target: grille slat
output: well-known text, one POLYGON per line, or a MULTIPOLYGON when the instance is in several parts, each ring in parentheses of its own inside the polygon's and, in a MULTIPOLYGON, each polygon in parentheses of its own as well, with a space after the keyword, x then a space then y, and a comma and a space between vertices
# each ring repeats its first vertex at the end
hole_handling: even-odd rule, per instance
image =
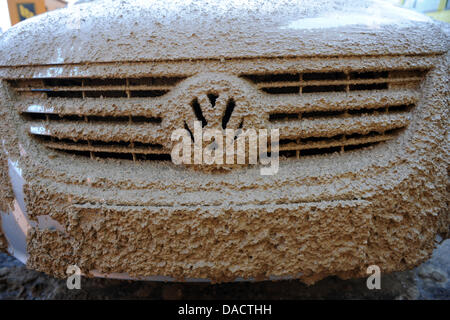
POLYGON ((411 111, 410 110, 415 106, 411 104, 409 105, 391 105, 374 108, 353 109, 335 110, 313 111, 304 112, 298 113, 273 113, 269 115, 269 121, 275 122, 278 121, 287 121, 301 119, 312 119, 331 118, 335 118, 347 116, 352 115, 375 115, 384 113, 388 114, 392 114, 411 111))
POLYGON ((257 83, 257 87, 260 89, 266 88, 285 87, 296 87, 319 86, 331 86, 354 85, 363 84, 398 83, 419 82, 422 78, 420 77, 410 77, 406 78, 396 78, 366 79, 344 80, 322 80, 308 81, 286 82, 265 82, 257 83))
POLYGON ((61 98, 72 99, 90 97, 114 97, 119 98, 142 97, 153 97, 162 96, 170 91, 176 85, 186 77, 175 76, 173 77, 155 77, 133 78, 54 78, 32 79, 23 79, 10 81, 11 86, 18 94, 37 95, 45 94, 47 98, 61 98))
POLYGON ((370 116, 366 115, 358 116, 351 116, 322 120, 324 119, 317 119, 313 120, 307 119, 293 120, 281 123, 275 122, 271 122, 271 128, 275 128, 279 129, 280 139, 292 139, 314 137, 331 137, 340 134, 351 134, 355 133, 366 134, 373 131, 384 131, 406 127, 410 123, 410 118, 409 114, 382 114, 384 115, 370 116))
POLYGON ((22 114, 32 113, 51 114, 65 116, 73 115, 86 116, 109 116, 114 117, 129 116, 155 118, 162 118, 162 108, 163 102, 160 101, 160 98, 148 99, 144 104, 141 98, 118 99, 112 98, 102 99, 100 104, 98 99, 93 98, 77 99, 70 99, 54 98, 52 99, 21 99, 16 105, 18 112, 22 114))
POLYGON ((387 106, 405 105, 416 104, 420 97, 419 91, 410 89, 402 89, 404 90, 372 91, 369 96, 363 92, 337 93, 330 94, 324 93, 304 96, 300 99, 294 95, 284 95, 281 100, 280 97, 270 95, 263 101, 264 109, 271 114, 278 113, 297 113, 317 111, 339 111, 363 109, 375 109, 387 106))
POLYGON ((22 115, 25 119, 30 121, 39 120, 45 120, 51 122, 59 121, 63 122, 70 121, 83 121, 87 123, 104 122, 112 124, 122 124, 127 123, 132 124, 143 123, 160 124, 163 120, 159 117, 130 116, 114 116, 92 115, 67 115, 44 113, 32 113, 28 112, 26 113, 22 113, 22 115))
POLYGON ((103 122, 89 123, 78 121, 31 121, 28 123, 29 133, 33 135, 46 136, 52 136, 59 139, 70 139, 74 141, 85 140, 91 140, 109 142, 118 142, 122 141, 126 142, 157 143, 164 141, 164 133, 160 128, 158 124, 151 123, 141 124, 113 124, 109 122, 103 122))
POLYGON ((16 91, 40 91, 44 92, 61 91, 128 91, 126 90, 133 91, 158 90, 164 90, 168 91, 173 87, 166 85, 152 86, 148 86, 142 85, 140 86, 84 86, 62 87, 55 86, 53 87, 38 87, 28 88, 20 87, 16 88, 16 91))
POLYGON ((254 83, 258 89, 269 94, 301 94, 324 92, 345 92, 367 90, 383 90, 392 88, 415 88, 419 85, 425 74, 425 70, 384 70, 380 71, 366 71, 310 73, 276 74, 258 74, 242 75, 242 77, 254 83))
POLYGON ((374 143, 381 142, 389 140, 393 138, 397 135, 397 132, 389 133, 389 131, 386 131, 382 133, 375 133, 364 135, 362 135, 358 138, 351 138, 352 135, 341 135, 337 138, 338 137, 323 138, 318 141, 314 142, 308 141, 304 141, 307 139, 299 139, 299 141, 280 142, 279 150, 282 151, 311 150, 309 149, 321 149, 335 147, 340 147, 354 145, 358 145, 370 143, 374 143))
MULTIPOLYGON (((262 93, 258 102, 261 111, 257 124, 269 129, 276 128, 280 130, 280 155, 286 157, 296 157, 347 151, 364 148, 393 139, 408 126, 411 116, 410 112, 418 104, 420 97, 420 84, 426 74, 426 69, 408 69, 373 70, 356 70, 344 68, 340 71, 322 72, 264 72, 252 74, 235 74, 254 84, 255 89, 262 93)), ((16 108, 24 121, 30 135, 44 147, 80 156, 141 160, 170 160, 170 151, 164 146, 170 133, 165 131, 164 115, 167 111, 167 102, 177 96, 164 96, 188 76, 167 76, 145 77, 137 78, 57 78, 8 80, 10 87, 17 97, 16 108)))

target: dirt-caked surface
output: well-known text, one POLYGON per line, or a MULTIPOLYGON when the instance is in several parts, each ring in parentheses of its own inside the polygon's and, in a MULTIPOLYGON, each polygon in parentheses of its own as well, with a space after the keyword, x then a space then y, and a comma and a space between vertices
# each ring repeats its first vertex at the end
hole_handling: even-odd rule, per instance
POLYGON ((5 254, 0 254, 0 299, 167 299, 317 299, 450 299, 450 240, 446 240, 436 248, 431 259, 415 269, 409 271, 393 273, 381 277, 381 290, 368 290, 366 284, 366 278, 343 280, 333 277, 329 277, 318 282, 312 286, 308 286, 297 280, 228 283, 211 285, 206 283, 173 283, 115 280, 96 278, 81 278, 81 290, 68 290, 65 280, 56 279, 39 272, 29 270, 13 258, 5 254))

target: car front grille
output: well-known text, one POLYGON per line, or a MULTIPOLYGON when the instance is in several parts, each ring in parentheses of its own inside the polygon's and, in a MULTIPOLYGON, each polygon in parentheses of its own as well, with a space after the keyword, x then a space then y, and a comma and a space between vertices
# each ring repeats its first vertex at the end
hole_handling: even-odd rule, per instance
MULTIPOLYGON (((368 147, 397 137, 409 125, 411 113, 418 101, 420 84, 428 69, 396 69, 366 71, 352 70, 325 72, 271 72, 236 74, 262 95, 261 116, 267 128, 276 128, 280 130, 280 156, 298 158, 305 156, 349 151, 368 147)), ((17 99, 17 109, 25 123, 29 134, 39 143, 51 149, 94 158, 114 158, 134 160, 170 160, 170 151, 163 143, 170 134, 161 126, 164 117, 167 94, 190 75, 126 78, 68 78, 12 79, 9 84, 17 99)))

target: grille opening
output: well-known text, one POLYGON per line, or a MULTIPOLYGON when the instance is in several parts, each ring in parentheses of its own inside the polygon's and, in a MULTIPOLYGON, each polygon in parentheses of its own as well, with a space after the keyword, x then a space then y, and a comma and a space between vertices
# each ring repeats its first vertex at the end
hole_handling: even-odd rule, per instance
POLYGON ((186 122, 184 122, 184 129, 188 131, 190 135, 192 141, 196 141, 194 139, 194 136, 192 132, 186 122))
POLYGON ((267 93, 274 94, 286 94, 299 93, 300 87, 298 86, 289 86, 285 87, 279 87, 263 88, 262 90, 267 93))
POLYGON ((170 154, 147 154, 149 155, 141 154, 136 154, 134 155, 130 153, 122 153, 124 154, 119 153, 97 152, 82 151, 70 150, 63 150, 65 151, 57 150, 60 152, 73 155, 78 156, 95 159, 114 159, 134 161, 171 161, 171 157, 170 154))
POLYGON ((409 105, 405 105, 391 106, 389 107, 389 111, 392 112, 407 112, 411 111, 414 107, 414 105, 410 104, 409 105))
POLYGON ((59 121, 63 120, 72 121, 78 121, 83 120, 83 116, 79 115, 64 115, 64 116, 56 114, 35 113, 22 113, 22 118, 23 116, 25 120, 30 121, 45 121, 49 120, 54 121, 59 121))
POLYGON ((105 78, 101 79, 97 79, 86 78, 83 82, 84 86, 100 86, 98 87, 107 86, 125 86, 126 84, 126 79, 111 79, 105 78))
POLYGON ((365 115, 374 115, 388 113, 396 113, 409 112, 414 108, 414 104, 404 105, 399 105, 385 106, 377 108, 362 108, 358 109, 338 110, 311 111, 299 113, 275 113, 269 114, 269 121, 273 122, 288 121, 293 121, 301 119, 318 119, 325 118, 340 117, 348 115, 352 116, 365 115))
POLYGON ((162 122, 162 118, 158 117, 132 116, 111 116, 89 115, 60 115, 56 114, 34 113, 28 113, 21 113, 25 120, 30 121, 73 121, 96 122, 125 123, 150 123, 159 124, 162 122))
POLYGON ((158 124, 162 122, 162 119, 158 117, 154 117, 134 116, 87 116, 87 120, 89 121, 96 122, 120 122, 129 123, 127 122, 136 123, 154 123, 158 124))
POLYGON ((41 80, 45 87, 46 86, 64 87, 77 86, 82 86, 83 81, 82 79, 78 79, 74 78, 76 79, 47 79, 41 80))
POLYGON ((22 79, 10 80, 9 82, 13 88, 31 88, 54 87, 95 87, 118 86, 127 86, 127 82, 129 86, 172 86, 186 78, 181 76, 167 77, 152 77, 130 78, 53 78, 31 79, 22 79))
POLYGON ((76 144, 85 146, 89 145, 89 142, 86 140, 79 140, 63 139, 54 138, 49 136, 35 136, 33 137, 43 143, 48 142, 55 142, 63 144, 76 144))
POLYGON ((343 135, 335 135, 337 136, 327 137, 312 137, 304 138, 300 139, 301 143, 303 143, 307 144, 313 142, 319 142, 326 141, 339 140, 343 138, 345 136, 343 135))
POLYGON ((392 129, 380 132, 374 131, 367 133, 357 133, 341 134, 329 137, 323 136, 316 136, 294 139, 293 138, 280 140, 280 154, 282 154, 286 157, 298 157, 296 158, 312 155, 326 154, 336 152, 344 152, 368 147, 392 139, 394 135, 399 133, 405 129, 405 127, 402 128, 392 129))
POLYGON ((135 116, 131 116, 131 122, 136 123, 147 122, 158 123, 158 124, 162 122, 162 118, 160 117, 153 117, 135 116))
POLYGON ((313 80, 341 80, 346 79, 346 74, 343 72, 327 72, 323 73, 304 73, 303 75, 303 79, 304 81, 313 80))
POLYGON ((91 152, 87 151, 68 150, 63 151, 59 150, 57 150, 57 151, 66 153, 71 155, 78 156, 87 157, 91 157, 91 152))
POLYGON ((372 143, 368 143, 356 145, 352 145, 344 146, 344 151, 348 151, 357 150, 370 147, 379 144, 379 142, 374 142, 372 143))
POLYGON ((326 72, 312 72, 300 73, 278 74, 245 74, 240 76, 252 82, 262 91, 269 94, 305 94, 335 92, 365 91, 413 88, 417 88, 421 81, 425 75, 427 70, 419 70, 415 69, 407 70, 392 70, 357 70, 326 72))
POLYGON ((85 97, 88 98, 123 98, 127 97, 127 95, 125 91, 86 91, 85 93, 85 97))
POLYGON ((345 111, 313 111, 311 112, 305 112, 301 114, 301 117, 304 118, 308 119, 315 118, 320 118, 325 117, 323 118, 329 117, 333 117, 341 115, 345 113, 345 111))
POLYGON ((38 79, 17 79, 15 80, 11 80, 8 82, 9 84, 12 88, 24 88, 24 89, 28 88, 32 88, 41 87, 42 85, 42 80, 38 79))
POLYGON ((385 71, 371 71, 367 72, 351 72, 350 75, 350 79, 372 79, 383 78, 387 78, 389 74, 389 72, 385 71))
POLYGON ((56 91, 52 92, 48 92, 46 93, 48 98, 82 98, 83 96, 82 92, 80 91, 56 91))
POLYGON ((291 158, 296 156, 296 151, 286 150, 282 150, 284 151, 279 151, 279 155, 280 157, 291 158))
POLYGON ((46 120, 48 116, 49 117, 53 117, 56 115, 51 114, 51 115, 40 113, 23 113, 22 116, 25 120, 30 121, 35 121, 46 120))
MULTIPOLYGON (((134 145, 134 148, 145 148, 161 150, 164 148, 161 144, 148 143, 144 143, 135 141, 113 141, 91 140, 74 140, 65 138, 61 139, 55 137, 45 136, 32 136, 36 139, 43 143, 48 142, 56 143, 54 148, 57 149, 56 144, 58 144, 62 147, 67 144, 68 145, 84 145, 94 147, 101 147, 106 146, 118 148, 116 147, 126 147, 131 149, 134 145)), ((95 151, 94 149, 90 151, 95 151)))
POLYGON ((69 115, 62 117, 58 115, 51 115, 50 117, 49 115, 49 120, 59 120, 74 121, 78 121, 83 120, 83 117, 79 115, 69 115))
POLYGON ((243 77, 248 79, 256 83, 263 82, 288 82, 299 81, 299 74, 295 74, 286 73, 282 74, 272 74, 252 75, 244 75, 243 77))
POLYGON ((295 143, 298 141, 294 139, 280 139, 279 142, 280 147, 282 145, 293 143, 295 143))
POLYGON ((126 116, 87 116, 87 120, 89 121, 96 122, 122 122, 126 123, 130 122, 130 117, 126 116))
POLYGON ((329 148, 317 148, 301 150, 300 155, 301 156, 307 156, 318 155, 334 153, 342 151, 340 147, 331 147, 329 148))
POLYGON ((133 160, 170 160, 170 154, 165 153, 163 146, 159 144, 121 141, 114 141, 110 142, 97 140, 83 140, 59 139, 54 137, 44 136, 33 136, 45 146, 51 149, 61 152, 75 155, 91 157, 92 158, 109 158, 133 160))
POLYGON ((142 161, 149 161, 147 160, 156 161, 171 161, 171 155, 169 154, 136 154, 136 159, 142 161))
MULTIPOLYGON (((122 141, 115 142, 97 141, 90 141, 89 140, 89 144, 93 147, 109 146, 116 147, 131 147, 131 143, 130 142, 122 141)), ((85 140, 83 141, 87 143, 88 141, 85 140)), ((79 141, 76 142, 79 143, 79 141)))
MULTIPOLYGON (((244 77, 255 83, 259 90, 272 94, 289 94, 296 95, 335 92, 346 92, 362 90, 392 90, 410 88, 419 83, 428 70, 384 70, 366 71, 351 70, 344 72, 314 72, 300 73, 296 72, 252 75, 244 77)), ((171 87, 184 77, 145 77, 143 78, 101 78, 25 79, 9 81, 18 95, 29 95, 62 98, 101 98, 158 97, 170 91, 171 87)), ((394 122, 398 118, 402 123, 393 123, 391 127, 405 126, 398 129, 391 129, 384 132, 367 132, 364 123, 351 130, 360 131, 352 134, 344 134, 328 137, 329 132, 324 132, 322 128, 316 132, 314 129, 315 121, 308 121, 307 135, 318 135, 314 137, 299 138, 304 134, 299 127, 298 135, 294 123, 286 124, 290 131, 287 139, 280 140, 280 155, 284 157, 301 157, 309 155, 333 153, 365 148, 390 139, 406 128, 401 117, 388 118, 394 122)), ((45 139, 43 144, 52 149, 95 158, 107 158, 126 159, 135 161, 148 160, 170 160, 170 152, 161 145, 147 143, 115 141, 97 141, 104 138, 93 133, 82 137, 90 141, 73 138, 61 140, 51 135, 57 132, 50 127, 56 123, 44 123, 40 129, 37 124, 31 124, 30 133, 33 137, 45 139)), ((357 115, 368 115, 379 118, 379 113, 389 114, 399 112, 409 112, 414 105, 400 104, 413 99, 402 100, 395 98, 392 103, 397 105, 379 107, 381 102, 376 102, 376 108, 360 108, 356 105, 347 110, 323 110, 317 106, 320 111, 313 111, 292 113, 293 110, 305 110, 298 106, 284 109, 279 105, 279 113, 273 113, 268 116, 270 122, 296 121, 300 122, 304 119, 327 119, 337 117, 346 117, 345 121, 356 120, 357 115)), ((150 123, 162 123, 161 117, 132 116, 133 110, 121 111, 127 115, 111 116, 102 116, 102 110, 85 115, 71 114, 67 115, 32 113, 22 113, 26 120, 79 122, 83 124, 91 122, 105 122, 96 124, 109 129, 107 124, 150 123)), ((203 115, 198 99, 194 99, 190 102, 195 115, 205 127, 207 120, 203 115)), ((229 100, 222 121, 222 128, 226 128, 235 105, 234 100, 229 100)), ((216 105, 218 97, 214 92, 209 92, 207 96, 212 106, 216 105)), ((356 92, 354 96, 362 97, 370 92, 356 92)), ((58 128, 65 128, 65 123, 58 123, 58 128)), ((346 99, 346 93, 335 96, 346 99)), ((55 100, 50 103, 56 102, 65 104, 63 100, 55 100)), ((78 111, 71 106, 69 113, 78 111)), ((360 121, 364 121, 371 118, 364 116, 360 121)), ((53 112, 48 109, 42 108, 43 112, 53 112)), ((105 139, 116 140, 113 135, 105 139)), ((377 97, 385 92, 376 92, 377 97)), ((40 112, 39 108, 28 108, 40 112)), ((118 103, 112 100, 106 103, 118 103)), ((284 126, 278 122, 275 126, 284 126)), ((96 100, 85 100, 90 103, 96 100)), ((343 105, 334 109, 342 109, 343 105)))
POLYGON ((348 113, 352 115, 361 115, 365 114, 368 115, 380 113, 385 113, 388 111, 388 107, 383 107, 379 108, 371 109, 364 108, 360 109, 348 110, 348 113))
POLYGON ((162 150, 163 148, 164 147, 160 144, 152 144, 139 142, 135 141, 134 143, 133 141, 134 147, 138 148, 142 147, 143 148, 150 148, 162 150))
POLYGON ((131 78, 54 78, 32 79, 24 79, 10 80, 9 83, 14 90, 22 95, 27 95, 32 92, 34 93, 39 92, 45 93, 48 98, 118 98, 141 97, 159 97, 169 92, 172 87, 185 78, 180 76, 172 77, 153 77, 131 78))
POLYGON ((175 76, 173 77, 152 77, 134 78, 130 78, 128 79, 130 87, 131 86, 173 86, 181 81, 186 78, 185 77, 175 76))
POLYGON ((350 90, 350 91, 367 90, 383 90, 388 89, 388 84, 386 83, 375 83, 371 84, 352 84, 349 86, 350 90))
POLYGON ((389 72, 389 77, 392 78, 398 79, 399 78, 411 78, 415 77, 422 78, 426 75, 427 71, 428 70, 394 70, 389 72))
POLYGON ((327 86, 307 86, 303 87, 302 92, 305 93, 311 93, 330 92, 345 92, 346 90, 346 86, 342 85, 340 86, 331 85, 327 86))
POLYGON ((349 139, 360 139, 378 134, 377 132, 372 132, 374 131, 367 133, 369 134, 354 133, 346 136, 348 140, 349 139))

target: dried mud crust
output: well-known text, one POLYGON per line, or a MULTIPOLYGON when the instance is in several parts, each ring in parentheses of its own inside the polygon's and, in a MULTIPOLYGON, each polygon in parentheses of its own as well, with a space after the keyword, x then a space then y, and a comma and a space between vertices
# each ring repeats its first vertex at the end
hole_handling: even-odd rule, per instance
POLYGON ((388 274, 382 272, 381 283, 381 290, 368 290, 366 284, 366 278, 343 280, 333 277, 329 277, 309 286, 297 280, 228 283, 211 285, 207 283, 170 283, 158 282, 113 280, 97 278, 81 278, 81 290, 67 290, 65 279, 56 279, 43 273, 27 269, 13 258, 4 254, 0 254, 0 299, 163 299, 167 300, 186 299, 446 299, 450 299, 450 239, 437 246, 433 253, 432 258, 413 270, 388 274))
MULTIPOLYGON (((64 278, 67 265, 76 264, 88 275, 90 271, 127 273, 132 276, 167 276, 182 280, 188 278, 208 278, 215 282, 229 281, 238 277, 264 279, 270 276, 295 276, 310 284, 332 274, 345 278, 365 275, 367 265, 377 264, 386 272, 409 269, 427 259, 433 250, 435 233, 446 224, 448 146, 445 142, 445 132, 447 127, 448 63, 440 56, 439 64, 433 66, 423 84, 419 105, 415 108, 407 131, 395 140, 373 149, 330 157, 318 157, 283 163, 278 176, 265 179, 253 173, 258 170, 238 171, 216 175, 177 169, 168 165, 127 163, 111 161, 98 162, 59 155, 37 146, 25 133, 10 124, 24 124, 8 101, 10 113, 6 114, 0 128, 6 132, 6 146, 19 162, 26 182, 24 189, 29 217, 35 222, 39 216, 48 215, 62 226, 64 231, 35 228, 28 233, 28 267, 64 278), (22 146, 26 154, 17 154, 17 146, 22 146)), ((75 138, 84 133, 74 125, 72 132, 75 138)), ((176 119, 181 114, 174 109, 167 116, 176 119)), ((167 137, 167 133, 160 130, 154 134, 167 137)), ((190 102, 191 96, 181 96, 190 102)), ((442 52, 439 46, 433 53, 442 52)))
MULTIPOLYGON (((180 280, 187 278, 208 278, 217 282, 232 280, 237 277, 265 279, 271 276, 301 275, 303 282, 312 283, 331 274, 346 278, 364 275, 368 264, 377 264, 387 272, 409 269, 426 259, 433 248, 437 216, 416 214, 420 207, 403 202, 400 195, 389 199, 378 199, 378 205, 373 205, 374 201, 344 202, 271 209, 248 208, 244 210, 228 210, 211 215, 212 209, 182 210, 174 211, 161 208, 152 210, 143 209, 96 208, 92 210, 86 209, 71 213, 69 225, 69 237, 58 231, 34 230, 29 235, 28 245, 30 256, 28 266, 64 278, 66 265, 77 264, 83 270, 98 270, 104 273, 125 272, 133 276, 167 275, 180 280)), ((398 193, 409 192, 408 184, 404 184, 398 193)))

